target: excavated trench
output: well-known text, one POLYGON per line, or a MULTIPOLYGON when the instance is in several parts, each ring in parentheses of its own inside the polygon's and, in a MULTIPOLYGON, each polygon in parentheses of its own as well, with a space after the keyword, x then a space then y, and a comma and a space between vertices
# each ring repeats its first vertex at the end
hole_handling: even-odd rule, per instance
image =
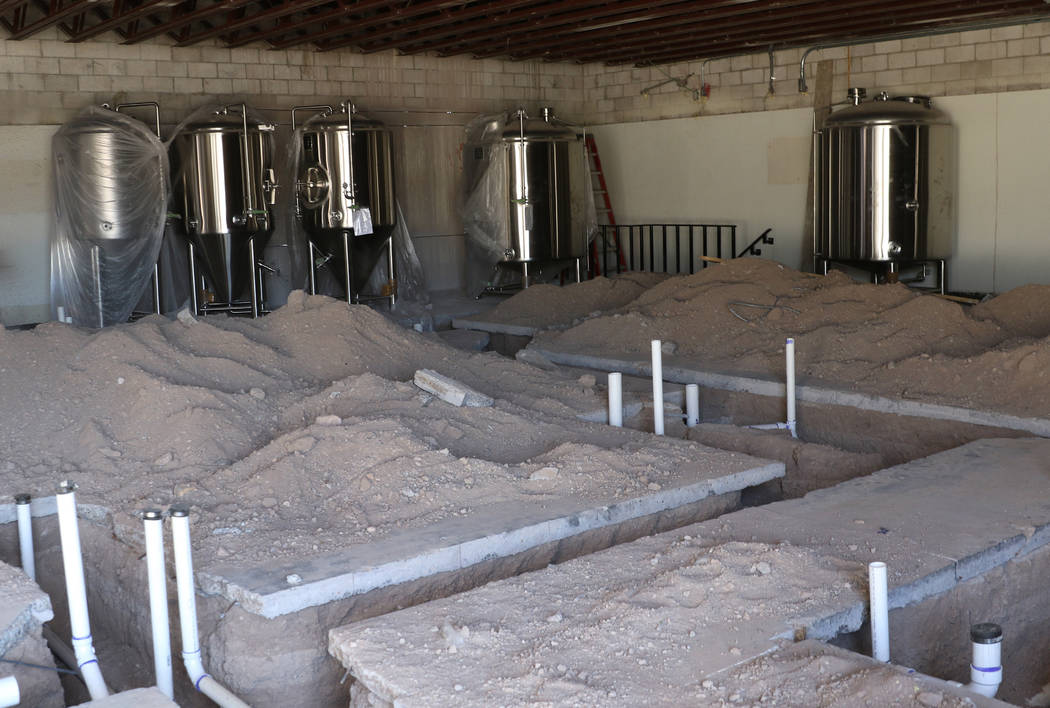
MULTIPOLYGON (((1018 705, 1050 706, 1050 599, 1046 579, 1050 573, 1050 547, 1045 546, 954 587, 949 591, 913 605, 891 610, 889 614, 890 662, 928 675, 965 684, 970 681, 971 644, 969 631, 971 624, 986 622, 998 623, 1003 629, 1002 653, 1003 681, 996 696, 1000 700, 1018 705)), ((856 632, 841 635, 829 643, 867 655, 871 653, 870 624, 866 623, 856 632)))

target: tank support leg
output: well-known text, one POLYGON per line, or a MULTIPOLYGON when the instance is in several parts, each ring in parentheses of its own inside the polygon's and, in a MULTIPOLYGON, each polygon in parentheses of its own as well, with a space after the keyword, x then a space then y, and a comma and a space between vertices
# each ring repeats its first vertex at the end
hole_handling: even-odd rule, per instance
POLYGON ((522 285, 523 289, 527 289, 529 286, 529 280, 528 263, 523 261, 522 266, 522 285))
POLYGON ((346 295, 348 304, 353 304, 350 252, 349 241, 349 232, 343 231, 343 242, 345 273, 345 281, 346 295))
POLYGON ((251 278, 251 292, 252 304, 251 311, 253 319, 258 318, 259 314, 259 295, 258 293, 257 270, 254 238, 250 238, 248 243, 249 247, 250 270, 251 278))
POLYGON ((264 314, 267 312, 266 305, 267 295, 266 297, 265 278, 265 274, 266 270, 262 261, 259 261, 256 266, 254 275, 258 278, 259 306, 260 313, 264 314))
POLYGON ((311 295, 316 295, 316 258, 314 245, 312 241, 308 241, 309 257, 309 290, 311 295))
POLYGON ((575 262, 575 271, 576 283, 581 283, 581 259, 576 257, 575 262))
POLYGON ((99 329, 104 326, 103 296, 101 278, 101 254, 100 247, 96 245, 91 247, 91 265, 95 288, 96 303, 99 329))
POLYGON ((199 316, 198 305, 198 293, 197 278, 195 260, 195 250, 193 244, 189 242, 188 249, 188 256, 191 304, 192 313, 194 317, 199 316))
POLYGON ((397 298, 397 274, 395 262, 395 253, 393 239, 393 234, 387 241, 388 259, 388 275, 389 285, 391 289, 389 300, 392 309, 396 304, 397 298))
POLYGON ((155 262, 153 269, 153 275, 152 280, 153 288, 154 310, 155 314, 161 314, 160 284, 159 281, 159 265, 155 262))

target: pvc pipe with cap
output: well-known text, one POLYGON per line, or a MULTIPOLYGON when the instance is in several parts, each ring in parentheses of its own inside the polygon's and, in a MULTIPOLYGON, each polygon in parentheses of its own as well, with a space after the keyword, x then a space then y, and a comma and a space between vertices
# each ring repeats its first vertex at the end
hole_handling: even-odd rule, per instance
POLYGON ((664 425, 662 363, 662 340, 652 340, 652 372, 654 431, 655 435, 664 435, 664 425))
POLYGON ((694 427, 699 424, 700 420, 699 391, 699 386, 696 384, 687 384, 685 389, 686 399, 686 423, 687 427, 694 427))
POLYGON ((76 507, 75 494, 76 484, 66 481, 59 486, 56 501, 71 628, 72 644, 77 663, 92 700, 108 697, 109 693, 102 675, 93 646, 86 594, 86 589, 76 507))
POLYGON ((608 374, 608 418, 610 426, 619 427, 623 426, 622 380, 622 374, 619 372, 612 372, 608 374))
POLYGON ((868 565, 869 577, 869 596, 872 655, 875 660, 882 662, 889 662, 890 658, 889 643, 888 596, 887 565, 883 562, 873 562, 868 565))
POLYGON ((198 632, 188 507, 174 505, 170 510, 179 615, 182 640, 182 658, 188 675, 197 690, 210 698, 222 708, 249 708, 247 704, 219 683, 205 671, 202 660, 198 632))
POLYGON ((149 509, 142 512, 145 539, 149 598, 156 684, 159 690, 169 698, 174 699, 167 587, 167 580, 165 570, 163 533, 163 512, 155 509, 149 509))
POLYGON ((11 676, 0 679, 0 708, 7 708, 18 705, 21 699, 19 686, 17 680, 14 676, 11 676))
POLYGON ((1001 647, 1003 633, 1000 625, 988 622, 971 625, 970 632, 972 648, 971 673, 971 682, 965 687, 985 697, 995 697, 1002 680, 1001 647))
POLYGON ((15 496, 15 503, 20 551, 20 559, 23 570, 30 579, 36 580, 34 549, 32 533, 31 504, 31 496, 27 494, 19 494, 15 496))

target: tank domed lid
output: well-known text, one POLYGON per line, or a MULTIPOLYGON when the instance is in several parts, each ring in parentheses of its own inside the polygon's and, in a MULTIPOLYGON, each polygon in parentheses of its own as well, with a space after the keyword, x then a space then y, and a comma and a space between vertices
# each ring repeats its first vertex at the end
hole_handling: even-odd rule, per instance
POLYGON ((832 113, 826 120, 826 126, 851 126, 890 124, 914 125, 919 124, 950 124, 950 120, 946 114, 933 106, 930 98, 925 96, 905 96, 891 97, 883 92, 870 101, 858 101, 857 94, 851 92, 851 100, 855 103, 832 113))
MULTIPOLYGON (((337 130, 341 128, 345 129, 347 122, 346 104, 341 104, 338 109, 331 112, 325 111, 306 120, 303 124, 304 130, 337 130)), ((357 112, 356 108, 351 104, 350 108, 351 114, 351 122, 354 131, 361 130, 382 130, 387 127, 383 122, 369 117, 364 114, 357 112)))
POLYGON ((555 141, 576 140, 578 130, 572 125, 557 118, 551 108, 545 106, 542 110, 542 117, 530 117, 527 111, 522 109, 495 116, 488 116, 478 120, 469 130, 468 142, 475 143, 514 142, 523 139, 537 141, 555 141))
MULTIPOLYGON (((182 127, 182 132, 209 131, 227 132, 243 130, 244 122, 239 107, 228 106, 217 110, 208 111, 194 117, 182 127)), ((247 124, 249 131, 255 131, 272 132, 276 126, 271 122, 262 119, 257 115, 253 115, 252 108, 247 108, 247 124)))

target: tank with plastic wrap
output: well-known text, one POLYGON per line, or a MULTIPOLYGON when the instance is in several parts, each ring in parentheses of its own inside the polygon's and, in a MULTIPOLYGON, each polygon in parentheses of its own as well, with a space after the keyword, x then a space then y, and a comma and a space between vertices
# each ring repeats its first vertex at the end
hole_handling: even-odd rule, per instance
POLYGON ((549 108, 544 108, 541 118, 532 118, 523 110, 478 120, 469 128, 464 149, 464 169, 468 195, 465 214, 469 235, 503 264, 526 264, 565 261, 584 257, 593 221, 593 198, 582 138, 575 127, 557 120, 549 108))

